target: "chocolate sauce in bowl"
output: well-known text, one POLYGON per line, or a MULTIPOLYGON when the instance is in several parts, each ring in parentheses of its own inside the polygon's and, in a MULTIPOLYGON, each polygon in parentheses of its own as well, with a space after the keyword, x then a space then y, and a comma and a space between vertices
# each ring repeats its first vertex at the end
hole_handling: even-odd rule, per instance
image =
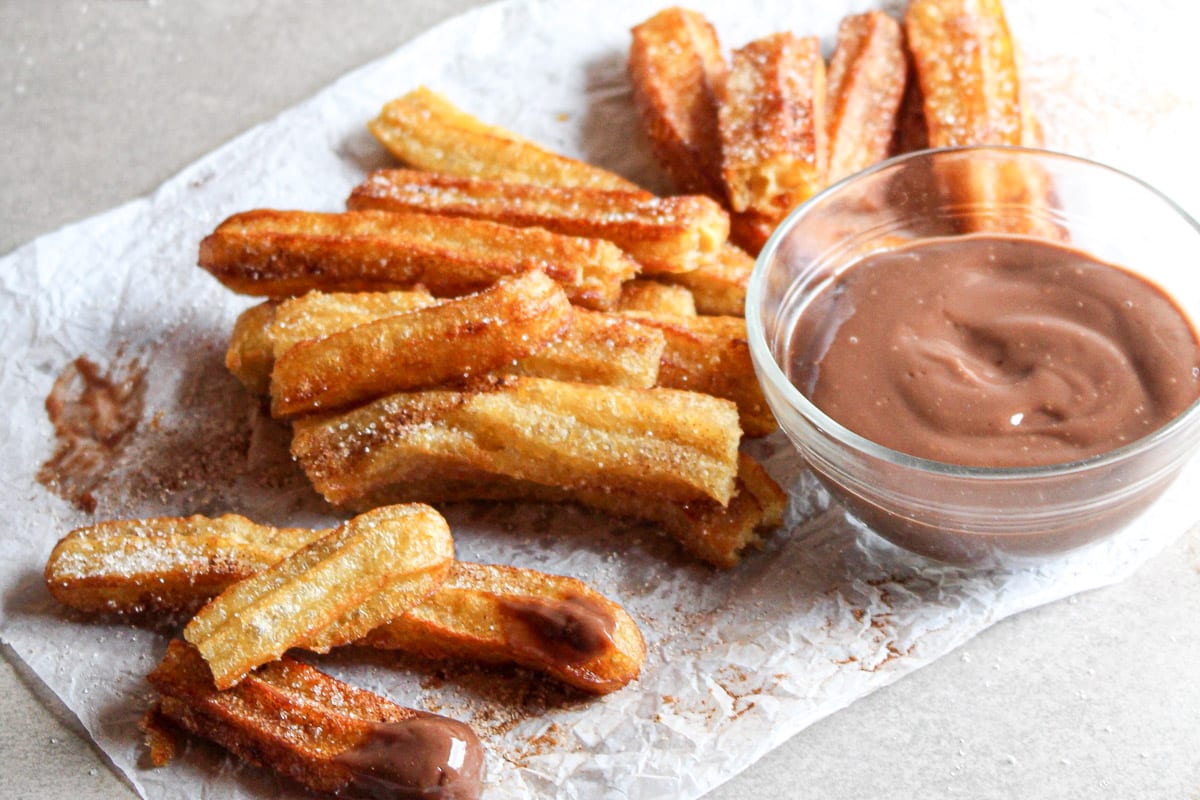
POLYGON ((984 234, 931 239, 868 255, 842 273, 801 312, 788 352, 789 379, 822 410, 850 430, 891 449, 940 462, 981 467, 1022 467, 1069 462, 1115 449, 1156 431, 1200 398, 1200 344, 1190 322, 1167 295, 1146 280, 1070 247, 1026 237, 984 234))

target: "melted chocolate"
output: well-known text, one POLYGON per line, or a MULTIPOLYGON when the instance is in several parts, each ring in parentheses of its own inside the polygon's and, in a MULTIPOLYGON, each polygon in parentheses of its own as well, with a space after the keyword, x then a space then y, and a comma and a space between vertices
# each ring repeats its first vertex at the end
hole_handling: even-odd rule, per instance
POLYGON ((54 455, 44 463, 37 474, 37 481, 90 514, 97 503, 92 492, 122 450, 141 419, 145 389, 144 371, 136 361, 115 365, 110 373, 104 373, 98 365, 83 356, 67 365, 55 381, 45 401, 45 407, 55 430, 57 445, 54 455))
POLYGON ((1000 467, 1043 465, 1071 461, 1117 448, 1155 431, 1200 397, 1200 346, 1188 320, 1163 291, 1135 275, 1070 248, 1028 238, 997 235, 974 235, 925 240, 902 248, 870 254, 845 271, 801 313, 791 344, 789 378, 824 412, 854 432, 893 449, 929 459, 964 465, 1000 467))
POLYGON ((510 632, 515 634, 516 644, 548 660, 561 660, 570 663, 583 662, 595 657, 611 646, 615 621, 609 610, 594 600, 581 595, 571 595, 563 598, 541 598, 501 599, 499 604, 505 613, 515 624, 510 632))
POLYGON ((368 736, 358 745, 334 757, 333 761, 351 772, 350 782, 341 792, 344 796, 374 800, 409 800, 415 798, 441 798, 445 800, 474 800, 479 797, 484 773, 483 747, 470 727, 459 721, 433 714, 421 713, 414 717, 400 721, 370 723, 368 736))

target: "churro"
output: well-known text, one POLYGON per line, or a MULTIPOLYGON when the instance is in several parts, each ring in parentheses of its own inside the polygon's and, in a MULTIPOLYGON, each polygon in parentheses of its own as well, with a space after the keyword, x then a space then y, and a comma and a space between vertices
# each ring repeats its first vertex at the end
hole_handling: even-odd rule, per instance
POLYGON ((784 492, 754 460, 745 454, 739 454, 737 477, 730 501, 726 505, 711 499, 676 501, 629 489, 550 486, 469 468, 456 469, 452 477, 439 475, 427 480, 419 477, 392 482, 380 481, 348 504, 361 508, 396 502, 406 502, 418 498, 435 504, 479 500, 572 503, 612 516, 650 522, 694 556, 716 567, 727 568, 735 566, 748 548, 760 545, 762 534, 781 525, 786 499, 784 492))
POLYGON ((560 337, 541 350, 497 371, 502 374, 518 375, 562 381, 634 388, 650 388, 656 385, 666 338, 657 330, 616 314, 573 308, 566 329, 560 337))
POLYGON ((827 182, 832 183, 886 158, 894 136, 897 112, 904 90, 907 68, 903 33, 898 22, 882 11, 846 16, 839 25, 837 42, 827 73, 829 164, 827 182))
POLYGON ((190 645, 176 639, 170 643, 164 659, 147 678, 159 695, 159 705, 142 723, 151 739, 155 763, 161 765, 173 749, 164 745, 164 720, 191 733, 212 740, 245 761, 270 768, 317 791, 366 797, 432 796, 461 800, 478 798, 484 774, 484 748, 468 725, 449 718, 399 706, 373 693, 343 683, 310 666, 285 657, 249 675, 235 687, 221 691, 214 687, 202 656, 190 645))
POLYGON ((564 291, 540 270, 534 270, 522 275, 502 279, 484 291, 413 311, 380 318, 319 339, 300 342, 277 357, 271 376, 272 414, 278 418, 357 405, 391 393, 470 379, 532 355, 556 339, 569 323, 571 307, 564 291))
MULTIPOLYGON (((978 145, 1039 146, 1042 136, 1022 88, 1015 49, 999 0, 912 0, 906 15, 907 34, 924 100, 923 108, 930 147, 978 145)), ((967 232, 1007 232, 1062 238, 1062 230, 1038 209, 1046 204, 1052 191, 1049 175, 1019 157, 1000 165, 985 157, 941 165, 937 176, 962 203, 961 227, 967 232)))
POLYGON ((423 86, 386 104, 377 118, 368 123, 371 133, 395 156, 406 164, 420 169, 451 174, 553 186, 575 186, 636 191, 640 189, 637 185, 607 170, 551 152, 505 129, 484 123, 459 109, 442 96, 423 86))
POLYGON ((396 394, 343 414, 296 420, 292 451, 318 492, 337 506, 360 507, 389 485, 454 479, 463 474, 487 474, 561 488, 629 491, 660 502, 711 499, 725 505, 734 491, 737 446, 741 435, 734 403, 703 394, 666 389, 633 389, 570 383, 523 377, 505 377, 466 391, 439 390, 396 394))
POLYGON ((57 543, 46 564, 44 578, 50 593, 62 604, 88 613, 109 612, 132 614, 192 611, 229 585, 266 569, 329 532, 259 525, 242 516, 229 514, 213 518, 194 516, 104 522, 74 530, 57 543))
MULTIPOLYGON (((274 360, 279 358, 288 350, 303 341, 323 338, 369 322, 435 305, 439 301, 420 285, 411 289, 382 292, 327 292, 314 291, 276 303, 274 315, 264 321, 269 328, 260 335, 269 341, 272 359, 269 372, 274 360)), ((242 321, 240 317, 233 334, 235 340, 242 321)))
POLYGON ((269 329, 276 315, 278 302, 267 300, 243 311, 234 324, 226 354, 225 363, 230 372, 253 394, 264 395, 269 394, 270 382, 270 372, 274 364, 274 348, 269 329))
POLYGON ((394 214, 372 211, 336 213, 260 210, 233 215, 200 243, 200 264, 234 292, 279 297, 313 291, 373 291, 410 288, 420 284, 438 297, 459 296, 484 289, 502 277, 540 268, 562 285, 573 303, 600 309, 611 307, 619 293, 621 283, 637 274, 640 266, 613 244, 603 240, 564 236, 533 228, 516 228, 487 221, 419 214, 394 214))
POLYGON ((695 299, 691 291, 683 286, 670 284, 650 279, 635 279, 624 284, 616 308, 619 312, 634 311, 668 314, 683 316, 695 316, 697 312, 695 299))
POLYGON ((763 395, 750 358, 745 319, 738 317, 699 316, 691 317, 631 312, 633 319, 662 331, 666 342, 658 378, 658 386, 694 391, 734 401, 737 405, 741 427, 746 435, 754 437, 766 435, 776 430, 776 423, 763 395))
POLYGON ((699 192, 724 202, 725 192, 721 176, 721 140, 718 125, 718 100, 723 89, 727 71, 715 30, 700 13, 675 7, 663 10, 633 28, 628 67, 635 104, 657 160, 663 165, 678 189, 687 192, 699 192))
POLYGON ((816 37, 798 37, 786 32, 764 37, 734 51, 719 119, 723 157, 723 173, 731 207, 736 211, 754 210, 776 220, 825 186, 828 164, 828 135, 826 123, 826 83, 825 66, 816 37))
POLYGON ((434 595, 402 616, 368 634, 363 643, 379 648, 403 650, 434 658, 456 657, 492 663, 517 664, 541 671, 581 690, 601 694, 617 690, 638 676, 646 648, 635 621, 622 608, 577 579, 506 566, 458 563, 434 595))
MULTIPOLYGON (((354 643, 401 650, 435 658, 452 657, 502 664, 517 664, 549 674, 568 684, 593 693, 611 692, 636 678, 644 658, 645 646, 635 622, 622 608, 579 580, 515 567, 454 562, 443 581, 430 595, 390 622, 373 630, 354 643)), ((162 616, 172 612, 194 610, 231 585, 265 570, 313 541, 329 534, 330 530, 278 529, 252 523, 241 517, 228 515, 212 519, 197 516, 103 523, 71 532, 56 546, 46 566, 46 581, 55 597, 66 606, 86 612, 162 616)))
MULTIPOLYGON (((403 312, 409 306, 422 307, 437 302, 426 294, 409 292, 324 294, 312 292, 279 304, 270 302, 250 308, 237 320, 226 361, 240 381, 254 394, 268 395, 275 359, 303 341, 321 338, 403 312), (261 313, 265 309, 274 316, 261 313)), ((535 353, 495 370, 500 373, 606 385, 648 388, 655 386, 665 339, 659 331, 622 316, 572 307, 563 333, 535 353)))
POLYGON ((208 663, 218 689, 235 685, 250 669, 277 659, 290 647, 301 646, 320 651, 358 639, 369 630, 397 616, 432 592, 444 577, 454 557, 449 528, 438 513, 427 506, 414 504, 374 509, 355 518, 264 571, 231 585, 203 608, 186 626, 183 636, 198 649, 208 663))
POLYGON ((602 239, 615 243, 639 263, 645 274, 685 272, 693 269, 717 251, 729 235, 729 219, 720 206, 707 196, 687 195, 663 198, 636 191, 536 185, 408 170, 378 170, 352 191, 347 203, 349 209, 429 214, 487 220, 518 227, 535 227, 566 235, 602 239))
MULTIPOLYGON (((754 258, 738 246, 726 243, 716 257, 692 272, 670 276, 663 276, 661 280, 688 288, 692 293, 698 313, 707 315, 744 316, 746 288, 754 266, 754 258)), ((762 239, 762 244, 770 234, 769 229, 762 239)))

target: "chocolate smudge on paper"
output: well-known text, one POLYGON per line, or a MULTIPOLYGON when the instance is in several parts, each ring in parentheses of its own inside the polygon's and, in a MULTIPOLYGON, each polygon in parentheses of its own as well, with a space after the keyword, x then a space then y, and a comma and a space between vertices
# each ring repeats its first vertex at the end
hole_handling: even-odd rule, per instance
POLYGON ((118 356, 106 371, 86 357, 80 356, 68 364, 57 377, 45 401, 45 408, 54 427, 57 444, 53 456, 42 465, 36 476, 37 480, 53 492, 88 513, 96 511, 96 498, 93 491, 125 448, 142 417, 145 392, 145 370, 137 359, 124 360, 118 356))
POLYGON ((143 359, 147 365, 145 418, 127 446, 93 491, 99 517, 111 518, 239 513, 263 523, 294 524, 315 514, 323 518, 331 513, 290 457, 291 427, 271 419, 259 399, 247 393, 225 366, 226 331, 192 324, 151 345, 143 359))

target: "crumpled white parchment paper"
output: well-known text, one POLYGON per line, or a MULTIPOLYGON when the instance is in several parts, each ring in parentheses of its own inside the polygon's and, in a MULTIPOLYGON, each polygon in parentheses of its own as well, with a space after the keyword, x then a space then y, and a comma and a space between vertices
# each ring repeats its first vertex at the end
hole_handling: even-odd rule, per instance
MULTIPOLYGON (((629 28, 660 5, 626 1, 550 2, 515 0, 477 10, 440 26, 197 162, 152 195, 33 241, 0 261, 0 393, 10 405, 0 424, 5 451, 0 460, 0 624, 3 638, 59 696, 143 795, 156 798, 277 796, 298 793, 261 770, 242 768, 201 744, 164 770, 145 769, 136 721, 151 700, 144 677, 162 653, 166 638, 145 629, 73 619, 52 602, 40 580, 45 558, 60 535, 97 518, 234 511, 275 524, 328 524, 331 517, 286 456, 287 431, 267 419, 222 367, 223 350, 233 318, 252 301, 234 296, 195 266, 197 242, 225 216, 257 206, 334 211, 367 170, 390 162, 363 127, 384 101, 424 82, 483 119, 508 127, 557 150, 596 162, 660 190, 665 185, 636 129, 624 67, 629 28), (36 484, 33 474, 53 450, 53 432, 42 405, 56 374, 79 354, 106 366, 137 358, 147 374, 146 412, 133 442, 98 488, 96 517, 84 514, 36 484)), ((608 697, 587 701, 520 673, 489 673, 352 650, 320 659, 323 668, 399 702, 461 717, 475 725, 489 747, 488 798, 694 797, 717 785, 805 726, 948 652, 1004 616, 1124 577, 1196 521, 1197 464, 1132 528, 1101 546, 1030 569, 982 572, 932 565, 888 547, 833 507, 779 436, 753 446, 793 496, 788 527, 735 570, 719 573, 690 562, 648 528, 604 521, 572 508, 459 507, 449 512, 461 558, 515 564, 578 576, 621 601, 642 625, 650 653, 640 681, 608 697)), ((1029 83, 1051 147, 1089 156, 1138 174, 1194 213, 1200 210, 1200 184, 1191 168, 1200 110, 1192 83, 1200 68, 1189 34, 1187 1, 1091 3, 1008 0, 1009 21, 1026 54, 1029 83)), ((691 3, 713 20, 727 48, 779 29, 819 34, 829 49, 841 15, 871 7, 867 2, 808 3, 774 0, 752 4, 691 3)))

